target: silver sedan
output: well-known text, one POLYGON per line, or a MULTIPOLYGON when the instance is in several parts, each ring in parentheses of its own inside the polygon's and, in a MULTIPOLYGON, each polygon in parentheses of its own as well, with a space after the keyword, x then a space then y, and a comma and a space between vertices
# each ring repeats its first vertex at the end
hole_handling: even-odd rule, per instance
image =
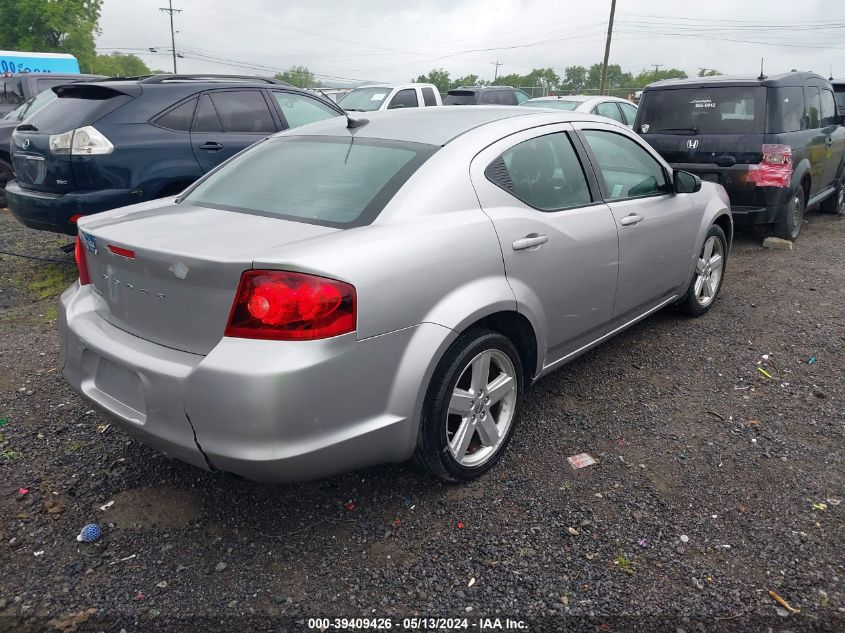
POLYGON ((413 460, 430 472, 448 480, 470 480, 495 464, 515 432, 524 392, 534 381, 667 305, 697 316, 709 311, 720 290, 733 231, 728 199, 722 187, 673 169, 625 126, 589 114, 554 112, 517 107, 482 108, 436 108, 367 114, 367 119, 331 119, 274 136, 237 155, 176 198, 153 201, 80 219, 76 254, 81 278, 61 297, 62 374, 72 386, 131 433, 159 451, 203 468, 230 471, 256 480, 285 481, 316 478, 381 463, 413 460))
POLYGON ((627 99, 610 96, 586 95, 563 95, 533 98, 520 104, 524 107, 546 108, 550 109, 588 113, 594 114, 615 120, 632 128, 637 111, 637 107, 627 99))

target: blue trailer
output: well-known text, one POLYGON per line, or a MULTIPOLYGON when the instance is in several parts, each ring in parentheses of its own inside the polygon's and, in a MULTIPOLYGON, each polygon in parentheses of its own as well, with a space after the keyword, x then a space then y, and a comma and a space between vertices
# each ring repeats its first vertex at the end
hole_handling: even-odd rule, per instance
POLYGON ((47 73, 76 74, 80 73, 78 61, 74 56, 69 54, 10 51, 0 51, 0 73, 47 73))

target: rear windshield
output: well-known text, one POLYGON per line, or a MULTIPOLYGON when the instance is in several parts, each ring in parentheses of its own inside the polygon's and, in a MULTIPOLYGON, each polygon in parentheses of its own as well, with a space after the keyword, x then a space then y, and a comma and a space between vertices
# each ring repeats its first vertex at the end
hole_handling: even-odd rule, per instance
POLYGON ((374 111, 379 109, 392 89, 388 87, 369 87, 354 89, 338 101, 339 106, 348 111, 374 111))
POLYGON ((639 132, 643 134, 661 133, 672 134, 739 134, 764 132, 766 111, 766 88, 759 86, 743 87, 716 87, 652 90, 644 92, 639 108, 639 132))
POLYGON ((134 98, 104 87, 82 86, 65 86, 60 89, 59 98, 54 99, 29 117, 26 122, 35 127, 38 132, 51 133, 60 133, 95 123, 99 119, 132 100, 134 98))
POLYGON ((454 91, 450 91, 443 100, 443 105, 470 105, 474 103, 476 94, 474 91, 464 90, 456 90, 454 91))
POLYGON ((273 138, 261 143, 215 172, 189 192, 185 200, 196 205, 281 218, 328 226, 351 227, 370 223, 417 168, 437 150, 436 146, 405 142, 339 137, 306 137, 287 136, 273 138))
POLYGON ((523 102, 521 105, 530 107, 547 108, 570 111, 574 110, 582 102, 574 101, 568 101, 558 99, 560 100, 536 100, 538 101, 531 100, 523 102))

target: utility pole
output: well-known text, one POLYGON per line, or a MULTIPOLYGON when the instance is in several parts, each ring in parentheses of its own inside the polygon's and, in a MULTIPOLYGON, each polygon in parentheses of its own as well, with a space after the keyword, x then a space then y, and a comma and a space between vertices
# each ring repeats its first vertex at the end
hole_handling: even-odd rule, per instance
POLYGON ((168 0, 169 7, 165 8, 160 8, 160 10, 169 14, 172 46, 173 73, 177 75, 177 64, 176 59, 177 57, 175 45, 175 35, 173 17, 174 13, 179 13, 183 10, 173 9, 172 4, 172 0, 168 0))
POLYGON ((494 80, 494 84, 497 79, 498 75, 498 68, 504 64, 500 63, 498 60, 495 62, 491 62, 491 64, 495 65, 494 80))
POLYGON ((616 4, 616 0, 611 0, 611 7, 607 34, 603 65, 602 70, 600 89, 600 94, 604 96, 607 75, 609 56, 612 34, 615 11, 616 4))
POLYGON ((652 64, 654 68, 654 77, 655 81, 657 80, 659 68, 663 65, 661 64, 652 64))

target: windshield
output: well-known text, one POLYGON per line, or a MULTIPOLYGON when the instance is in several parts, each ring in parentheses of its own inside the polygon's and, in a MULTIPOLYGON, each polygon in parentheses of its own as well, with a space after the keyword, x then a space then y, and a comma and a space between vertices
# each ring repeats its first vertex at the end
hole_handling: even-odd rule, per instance
POLYGON ((350 137, 277 137, 259 144, 211 175, 190 191, 185 200, 196 205, 338 227, 352 227, 370 223, 419 166, 437 150, 437 146, 376 139, 357 139, 350 137))
POLYGON ((766 113, 766 88, 759 86, 715 87, 653 90, 645 91, 639 107, 639 133, 644 134, 662 133, 673 134, 718 134, 763 133, 766 113))
POLYGON ((368 87, 354 89, 338 101, 339 106, 348 111, 374 111, 379 109, 392 89, 388 87, 368 87))
POLYGON ((582 102, 574 101, 569 101, 560 99, 556 100, 550 100, 530 100, 523 103, 521 105, 530 107, 543 108, 547 108, 570 111, 574 110, 582 102))

